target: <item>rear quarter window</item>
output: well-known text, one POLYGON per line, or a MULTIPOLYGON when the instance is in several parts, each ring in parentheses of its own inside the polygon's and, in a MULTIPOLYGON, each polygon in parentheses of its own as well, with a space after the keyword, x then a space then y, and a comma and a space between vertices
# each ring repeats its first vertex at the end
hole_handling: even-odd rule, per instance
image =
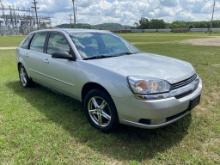
POLYGON ((40 33, 36 33, 33 38, 30 45, 30 50, 33 50, 39 52, 43 52, 44 50, 44 45, 46 40, 47 34, 47 32, 38 32, 40 33))
POLYGON ((33 34, 29 34, 31 35, 28 35, 22 43, 20 47, 24 49, 29 49, 29 45, 31 40, 33 36, 33 34))

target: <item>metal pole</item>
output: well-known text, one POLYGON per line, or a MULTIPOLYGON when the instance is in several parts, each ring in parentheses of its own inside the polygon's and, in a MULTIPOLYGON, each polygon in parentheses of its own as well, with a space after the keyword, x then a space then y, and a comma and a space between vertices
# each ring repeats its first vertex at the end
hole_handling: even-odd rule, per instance
POLYGON ((2 15, 4 19, 5 22, 5 17, 4 6, 1 0, 0 1, 1 8, 2 12, 2 15))
POLYGON ((210 23, 210 27, 209 31, 211 34, 213 26, 213 21, 215 9, 215 4, 216 4, 215 0, 214 0, 213 4, 212 15, 210 23))
POLYGON ((37 10, 38 8, 37 9, 37 4, 36 0, 33 0, 33 5, 35 6, 31 7, 34 9, 36 18, 37 28, 38 30, 39 28, 39 23, 37 10))
POLYGON ((74 25, 76 25, 76 13, 75 0, 72 0, 73 5, 73 9, 74 19, 74 25))

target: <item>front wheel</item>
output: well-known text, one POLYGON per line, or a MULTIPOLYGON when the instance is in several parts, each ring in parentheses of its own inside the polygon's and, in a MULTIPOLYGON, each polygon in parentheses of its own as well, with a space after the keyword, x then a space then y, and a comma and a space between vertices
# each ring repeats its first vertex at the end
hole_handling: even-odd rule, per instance
POLYGON ((118 121, 117 112, 114 104, 110 96, 105 92, 101 90, 97 90, 95 89, 90 91, 89 91, 85 97, 84 101, 83 102, 84 110, 87 118, 91 125, 98 129, 105 132, 109 132, 113 130, 117 127, 118 123, 118 121))

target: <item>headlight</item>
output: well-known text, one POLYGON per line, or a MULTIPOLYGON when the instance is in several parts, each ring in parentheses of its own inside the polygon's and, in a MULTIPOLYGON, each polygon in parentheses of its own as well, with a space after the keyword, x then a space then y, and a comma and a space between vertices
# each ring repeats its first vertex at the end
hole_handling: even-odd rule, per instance
POLYGON ((133 92, 133 93, 143 95, 152 95, 161 94, 169 92, 171 87, 169 83, 167 81, 159 79, 153 78, 145 78, 133 76, 129 76, 128 78, 128 82, 130 87, 133 92))

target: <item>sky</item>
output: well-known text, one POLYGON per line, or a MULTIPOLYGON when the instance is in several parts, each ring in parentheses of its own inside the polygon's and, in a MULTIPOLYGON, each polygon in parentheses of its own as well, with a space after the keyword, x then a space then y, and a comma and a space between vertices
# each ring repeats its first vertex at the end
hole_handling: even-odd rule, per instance
MULTIPOLYGON (((168 22, 171 22, 175 20, 194 20, 192 21, 201 20, 210 20, 212 10, 213 0, 76 0, 77 12, 77 23, 83 23, 96 24, 113 22, 116 23, 120 23, 126 25, 134 25, 141 17, 145 17, 151 19, 163 19, 168 22)), ((52 24, 55 25, 63 23, 69 23, 69 15, 73 13, 72 8, 72 0, 38 0, 39 14, 52 17, 52 24)), ((0 0, 6 5, 13 5, 17 7, 23 7, 27 8, 31 6, 32 0, 0 0)), ((215 14, 214 19, 220 19, 220 0, 216 0, 216 10, 215 14)))

